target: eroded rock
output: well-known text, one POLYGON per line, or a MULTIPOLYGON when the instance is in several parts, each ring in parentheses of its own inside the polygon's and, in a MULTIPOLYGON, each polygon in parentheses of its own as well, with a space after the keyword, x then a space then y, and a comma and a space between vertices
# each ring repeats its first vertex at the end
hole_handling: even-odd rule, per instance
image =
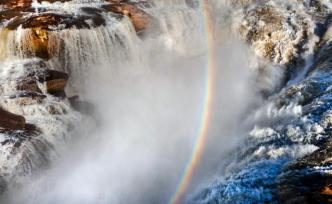
POLYGON ((152 22, 152 17, 148 14, 138 7, 136 3, 118 3, 114 4, 111 4, 103 6, 104 9, 111 12, 120 14, 128 16, 131 20, 137 32, 144 30, 150 26, 152 22))
POLYGON ((294 67, 299 65, 301 63, 301 55, 305 53, 311 53, 319 40, 315 33, 315 24, 319 22, 314 20, 309 12, 311 9, 299 9, 301 2, 295 2, 291 4, 284 3, 277 4, 271 1, 265 1, 257 3, 254 1, 236 1, 235 4, 248 5, 241 10, 243 17, 236 26, 239 31, 241 36, 254 47, 255 52, 260 56, 268 59, 275 63, 286 65, 291 64, 295 64, 294 67))
POLYGON ((0 108, 0 127, 5 129, 16 130, 24 130, 26 125, 25 118, 22 116, 14 114, 0 108))

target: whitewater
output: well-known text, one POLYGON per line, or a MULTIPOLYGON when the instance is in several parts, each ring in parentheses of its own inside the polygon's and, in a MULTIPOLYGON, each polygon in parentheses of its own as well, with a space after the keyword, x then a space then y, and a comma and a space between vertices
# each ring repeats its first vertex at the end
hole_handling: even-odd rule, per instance
MULTIPOLYGON (((0 107, 24 116, 27 122, 38 127, 36 136, 17 131, 11 134, 0 132, 0 174, 1 204, 29 204, 152 203, 187 204, 238 203, 286 203, 285 198, 296 192, 292 178, 314 174, 331 175, 331 163, 316 162, 312 165, 304 162, 304 168, 296 162, 319 151, 328 139, 332 122, 330 106, 332 81, 327 54, 330 50, 331 32, 328 17, 331 13, 332 5, 328 0, 314 1, 321 6, 319 12, 311 1, 284 1, 280 0, 254 1, 236 1, 160 0, 148 1, 138 6, 151 17, 151 25, 140 32, 128 16, 121 17, 116 14, 103 12, 97 15, 87 8, 98 9, 105 5, 105 1, 74 1, 52 3, 33 1, 34 14, 45 11, 72 16, 86 15, 93 18, 104 19, 100 26, 95 26, 99 21, 87 20, 87 27, 66 28, 66 24, 51 27, 44 39, 48 42, 47 52, 52 54, 46 61, 39 56, 31 56, 36 30, 24 28, 24 24, 10 31, 6 27, 15 25, 10 21, 2 23, 0 29, 0 107), (43 95, 40 103, 22 101, 16 89, 19 85, 17 79, 24 77, 32 70, 46 68, 69 74, 66 95, 60 97, 47 92, 47 84, 38 81, 37 86, 43 95), (77 96, 88 104, 79 111, 73 108, 68 96, 77 96), (21 145, 18 149, 14 144, 19 141, 21 145)), ((37 33, 40 39, 44 33, 37 33)))

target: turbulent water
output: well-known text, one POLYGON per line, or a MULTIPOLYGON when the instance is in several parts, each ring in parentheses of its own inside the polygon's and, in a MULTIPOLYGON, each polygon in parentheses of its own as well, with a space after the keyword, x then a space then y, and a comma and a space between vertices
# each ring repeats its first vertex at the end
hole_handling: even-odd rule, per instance
MULTIPOLYGON (((89 28, 72 28, 55 30, 48 37, 49 45, 60 45, 51 48, 53 56, 43 64, 40 59, 27 57, 34 34, 31 30, 20 27, 12 31, 0 28, 0 104, 2 108, 24 116, 29 124, 35 124, 39 129, 38 137, 19 132, 14 134, 0 133, 0 176, 8 185, 3 192, 2 203, 145 203, 169 203, 176 192, 192 154, 200 131, 205 103, 207 77, 212 51, 208 44, 209 36, 213 39, 215 53, 216 79, 212 112, 205 150, 188 188, 183 203, 278 203, 283 201, 288 194, 280 189, 292 186, 285 181, 292 180, 286 175, 293 175, 292 169, 287 169, 288 165, 318 150, 329 137, 331 121, 330 108, 332 80, 330 74, 331 63, 327 53, 331 51, 331 32, 329 28, 332 5, 329 1, 240 1, 214 1, 156 0, 141 8, 154 19, 152 25, 139 34, 128 17, 120 18, 115 14, 101 13, 106 25, 89 28), (38 86, 47 97, 42 103, 23 105, 16 90, 17 80, 38 65, 69 73, 69 80, 66 92, 68 96, 79 95, 81 99, 93 105, 93 113, 86 114, 73 110, 68 99, 61 99, 46 92, 45 84, 39 82, 38 86), (24 136, 30 138, 19 147, 15 148, 15 142, 24 136), (203 7, 207 3, 211 13, 207 14, 203 7), (209 21, 214 29, 207 29, 209 21)), ((36 10, 45 8, 69 15, 77 15, 86 7, 99 8, 103 1, 75 1, 61 3, 32 3, 36 10)), ((316 172, 329 175, 332 166, 318 164, 300 169, 307 175, 316 172)))

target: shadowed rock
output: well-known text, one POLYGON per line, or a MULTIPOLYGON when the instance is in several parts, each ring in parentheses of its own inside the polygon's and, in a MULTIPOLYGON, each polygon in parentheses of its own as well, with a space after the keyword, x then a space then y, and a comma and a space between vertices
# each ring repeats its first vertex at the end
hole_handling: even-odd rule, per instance
POLYGON ((0 109, 0 127, 5 128, 3 129, 18 130, 24 130, 26 125, 25 118, 22 116, 14 114, 2 109, 0 109))
POLYGON ((37 81, 32 77, 29 77, 22 79, 17 82, 17 90, 31 92, 41 93, 41 91, 38 86, 37 81))
POLYGON ((67 84, 68 78, 68 74, 59 71, 53 70, 47 70, 40 72, 36 73, 37 78, 40 83, 42 83, 46 82, 46 86, 48 93, 54 94, 60 92, 64 91, 65 88, 67 84))

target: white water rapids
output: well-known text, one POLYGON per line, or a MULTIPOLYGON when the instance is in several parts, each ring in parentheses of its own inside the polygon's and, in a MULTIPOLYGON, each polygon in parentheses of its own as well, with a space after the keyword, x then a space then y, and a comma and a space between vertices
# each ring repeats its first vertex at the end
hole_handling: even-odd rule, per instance
MULTIPOLYGON (((184 171, 190 159, 201 125, 204 97, 209 55, 205 15, 197 0, 198 7, 189 7, 184 0, 156 0, 153 7, 143 9, 154 18, 154 24, 139 37, 128 18, 120 20, 110 15, 105 14, 106 26, 89 29, 66 29, 52 33, 51 40, 66 45, 55 52, 56 56, 47 62, 51 68, 66 72, 70 75, 69 84, 66 91, 68 95, 79 95, 81 99, 92 103, 96 109, 91 117, 83 116, 69 108, 67 102, 59 102, 58 106, 66 110, 67 115, 55 122, 43 115, 43 108, 47 103, 32 107, 27 110, 17 110, 17 114, 31 112, 28 121, 45 119, 41 122, 43 134, 53 146, 51 164, 34 174, 8 187, 3 202, 7 204, 56 204, 125 203, 146 204, 167 203, 175 193, 184 171), (62 124, 76 126, 70 131, 59 132, 62 124)), ((188 203, 231 203, 245 192, 251 194, 244 198, 254 201, 267 201, 273 197, 268 184, 263 183, 272 181, 286 160, 299 157, 316 149, 314 145, 302 143, 281 146, 263 145, 254 151, 249 151, 250 145, 255 146, 263 137, 265 141, 275 137, 281 137, 274 125, 281 121, 289 121, 301 114, 302 108, 294 103, 279 110, 260 95, 261 89, 273 91, 279 84, 283 74, 280 68, 267 64, 268 70, 263 74, 257 69, 261 65, 245 44, 240 41, 232 28, 228 4, 216 0, 213 4, 213 25, 216 32, 214 42, 217 49, 217 80, 214 96, 213 118, 209 125, 209 134, 204 154, 196 171, 187 195, 188 203), (262 182, 262 188, 256 188, 249 184, 245 187, 237 183, 239 174, 252 173, 253 184, 262 172, 254 172, 260 170, 272 176, 262 182), (233 159, 233 152, 247 135, 252 143, 242 148, 243 152, 248 151, 244 159, 233 159), (210 198, 199 190, 207 186, 217 190, 209 194, 210 198), (225 200, 215 201, 213 196, 218 196, 218 189, 223 189, 225 200), (227 176, 229 185, 223 183, 210 185, 215 179, 224 181, 227 176), (249 163, 254 158, 262 158, 259 163, 249 163), (231 172, 239 172, 239 167, 243 170, 233 178, 231 172)), ((67 12, 76 12, 80 7, 99 3, 73 1, 65 3, 35 3, 36 8, 41 6, 60 8, 67 12)), ((2 63, 1 80, 8 76, 8 72, 16 73, 12 66, 19 67, 21 54, 17 53, 5 53, 0 51, 0 56, 16 56, 2 63)), ((19 29, 6 38, 7 47, 25 49, 22 39, 29 35, 25 29, 19 29)), ((300 131, 290 125, 287 134, 297 141, 301 140, 300 131)), ((311 123, 307 128, 314 132, 319 132, 320 128, 311 123)), ((1 101, 1 105, 12 105, 1 101)))

